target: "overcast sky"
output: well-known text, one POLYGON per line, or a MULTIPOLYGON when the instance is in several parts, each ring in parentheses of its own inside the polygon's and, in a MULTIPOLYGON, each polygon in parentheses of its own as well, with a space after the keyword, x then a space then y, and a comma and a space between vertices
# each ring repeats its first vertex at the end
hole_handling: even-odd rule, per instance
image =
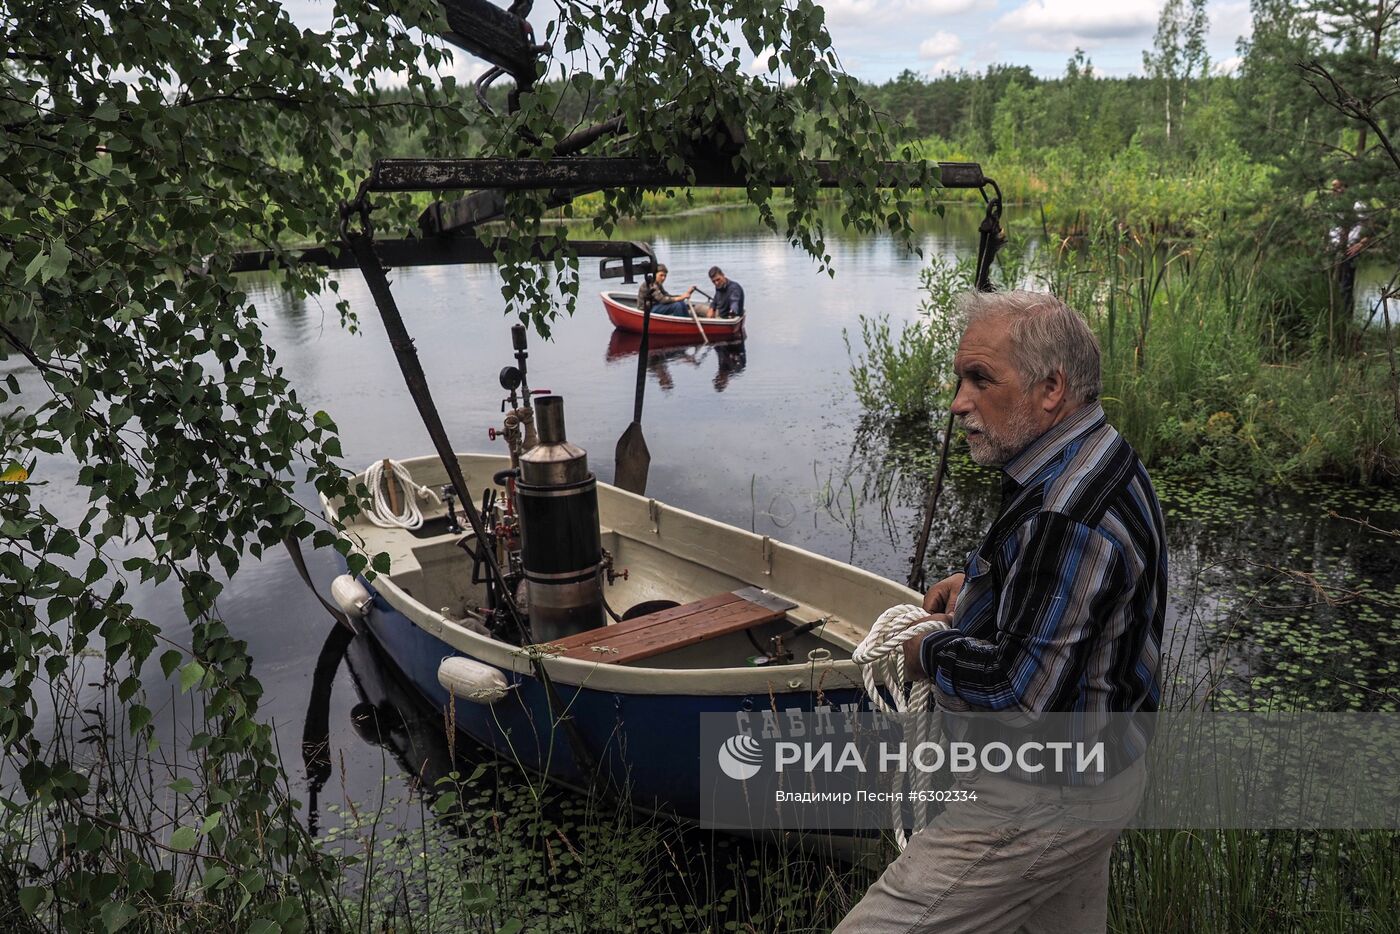
MULTIPOLYGON (((906 69, 928 75, 961 69, 979 70, 992 63, 1027 65, 1044 77, 1059 75, 1075 48, 1083 48, 1101 74, 1120 76, 1142 73, 1142 53, 1151 43, 1163 0, 832 0, 823 4, 834 43, 848 72, 866 81, 883 82, 906 69)), ((1208 50, 1214 67, 1228 71, 1235 64, 1237 39, 1250 31, 1249 0, 1209 0, 1210 28, 1208 50)), ((285 0, 290 14, 302 27, 322 29, 329 25, 331 0, 285 0)), ((474 78, 485 66, 459 51, 455 71, 461 79, 474 78)), ((537 0, 532 18, 539 36, 554 5, 548 0, 537 0)))
MULTIPOLYGON (((865 80, 882 81, 906 69, 931 74, 962 68, 975 71, 993 63, 1027 65, 1043 77, 1061 74, 1074 48, 1083 48, 1101 73, 1116 76, 1142 73, 1142 52, 1150 47, 1162 4, 1161 0, 835 0, 824 4, 834 43, 849 72, 865 80)), ((1211 21, 1208 48, 1212 63, 1227 69, 1234 64, 1237 38, 1250 32, 1249 0, 1210 0, 1207 8, 1211 21)))

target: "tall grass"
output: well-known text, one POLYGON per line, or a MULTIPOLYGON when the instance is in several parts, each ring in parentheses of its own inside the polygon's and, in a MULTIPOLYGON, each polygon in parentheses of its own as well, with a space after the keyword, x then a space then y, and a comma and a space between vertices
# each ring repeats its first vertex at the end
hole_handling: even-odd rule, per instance
POLYGON ((1393 931, 1400 903, 1395 874, 1400 852, 1394 831, 1286 831, 1136 831, 1125 834, 1116 851, 1110 895, 1110 929, 1116 932, 1171 934, 1204 931, 1254 932, 1299 931, 1335 934, 1393 931))
MULTIPOLYGON (((610 798, 518 784, 483 790, 473 778, 435 820, 408 830, 372 824, 375 814, 347 823, 342 834, 375 834, 374 856, 344 895, 347 910, 327 928, 348 931, 676 931, 810 932, 830 930, 848 913, 896 852, 888 843, 861 863, 843 861, 819 838, 754 841, 699 830, 673 818, 636 815, 610 798)), ((1112 855, 1109 930, 1139 934, 1194 934, 1201 931, 1314 932, 1390 932, 1400 903, 1396 869, 1400 862, 1400 836, 1384 831, 1132 830, 1122 835, 1112 855)))
POLYGON ((918 317, 895 333, 888 315, 859 316, 860 344, 854 344, 851 333, 843 328, 843 339, 852 361, 850 369, 854 393, 868 415, 889 419, 897 428, 915 430, 925 426, 933 414, 947 411, 955 384, 952 363, 961 330, 955 307, 958 294, 972 289, 975 265, 969 260, 954 262, 936 261, 921 271, 921 282, 924 294, 918 317))
MULTIPOLYGON (((1043 240, 1032 255, 1024 246, 1007 251, 1014 271, 1001 280, 1046 288, 1085 314, 1101 341, 1105 407, 1113 423, 1149 463, 1185 473, 1233 470, 1271 482, 1331 476, 1361 483, 1391 482, 1400 477, 1400 426, 1393 403, 1397 386, 1387 358, 1394 332, 1383 327, 1360 335, 1350 352, 1321 339, 1300 337, 1297 322, 1309 318, 1299 305, 1324 298, 1290 285, 1282 259, 1256 244, 1206 232, 1187 240, 1154 225, 1139 231, 1110 221, 1079 235, 1043 240)), ((949 307, 949 284, 968 285, 954 267, 936 265, 925 277, 926 313, 896 335, 885 321, 862 321, 863 346, 852 349, 852 377, 856 394, 869 413, 922 420, 947 404, 939 394, 946 377, 948 354, 930 343, 936 309, 949 307)))
MULTIPOLYGON (((821 839, 748 840, 700 829, 672 817, 637 813, 604 788, 579 792, 555 787, 497 760, 474 764, 458 759, 460 773, 432 783, 407 804, 410 821, 383 803, 345 803, 319 849, 338 872, 299 878, 269 862, 265 890, 248 895, 274 912, 279 903, 294 901, 308 905, 320 930, 335 932, 703 931, 806 932, 830 930, 855 904, 895 852, 890 846, 859 865, 843 861, 821 839)), ((1391 931, 1400 906, 1400 837, 1389 831, 1131 831, 1115 847, 1109 903, 1112 932, 1282 931, 1318 932, 1391 931)), ((242 924, 221 897, 209 863, 201 866, 188 854, 168 852, 168 868, 137 916, 110 917, 102 912, 106 884, 131 885, 130 880, 108 879, 82 840, 66 840, 41 859, 92 860, 93 903, 69 906, 59 919, 70 928, 171 931, 242 924)), ((93 776, 105 774, 103 799, 76 803, 102 809, 124 824, 141 824, 140 806, 166 806, 176 799, 149 750, 127 749, 123 731, 95 721, 95 729, 83 729, 93 776)), ((0 919, 17 931, 34 922, 15 905, 18 887, 35 866, 18 863, 0 874, 0 919)), ((438 744, 451 750, 453 725, 426 709, 420 716, 436 724, 438 744)), ((128 845, 158 847, 164 838, 133 832, 128 845)), ((297 930, 266 919, 243 926, 257 931, 297 930)), ((156 808, 154 820, 186 821, 189 817, 156 808)), ((415 745, 421 763, 444 758, 415 745)), ((1191 695, 1169 692, 1172 703, 1185 703, 1191 695)), ((1168 670, 1163 682, 1172 686, 1181 680, 1168 670)))
MULTIPOLYGON (((419 827, 390 828, 381 809, 347 810, 329 845, 358 838, 362 861, 342 894, 345 906, 326 929, 362 931, 673 931, 813 932, 830 930, 858 900, 895 853, 891 845, 859 865, 843 861, 820 839, 748 840, 706 831, 672 818, 636 813, 601 788, 580 792, 557 788, 495 760, 474 769, 466 780, 451 775, 424 794, 419 827)), ((1109 898, 1110 931, 1137 934, 1192 934, 1199 932, 1390 932, 1400 903, 1400 834, 1378 831, 1131 830, 1123 835, 1114 850, 1109 898)), ((1199 676, 1192 659, 1167 653, 1162 676, 1166 704, 1176 710, 1200 699, 1190 685, 1228 678, 1231 663, 1223 657, 1206 660, 1209 670, 1199 676)), ((1189 646, 1204 619, 1194 600, 1181 611, 1187 630, 1177 635, 1189 646)), ((1204 594, 1208 577, 1199 577, 1185 593, 1204 594)), ((1230 611, 1248 617, 1259 610, 1252 602, 1230 611)))
POLYGON ((1190 232, 1221 217, 1242 218, 1277 202, 1276 169, 1253 161, 1233 143, 1221 143, 1220 150, 1186 164, 1167 164, 1137 139, 1108 158, 1090 159, 1076 146, 1027 151, 999 150, 990 159, 974 145, 930 137, 915 143, 917 154, 933 161, 979 161, 988 175, 996 179, 1007 202, 1038 204, 1055 227, 1072 227, 1087 217, 1109 215, 1135 227, 1157 226, 1190 232))

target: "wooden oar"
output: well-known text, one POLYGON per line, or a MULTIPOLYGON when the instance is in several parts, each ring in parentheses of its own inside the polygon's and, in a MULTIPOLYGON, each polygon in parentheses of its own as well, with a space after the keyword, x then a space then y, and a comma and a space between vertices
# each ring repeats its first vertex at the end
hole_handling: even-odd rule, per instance
POLYGON ((638 368, 634 401, 634 418, 618 441, 615 456, 615 473, 614 484, 622 489, 641 495, 645 493, 650 461, 650 456, 640 424, 647 369, 649 342, 649 326, 651 318, 651 310, 648 306, 644 312, 642 336, 638 357, 638 368))
POLYGON ((687 301, 686 306, 701 335, 704 342, 707 346, 709 343, 708 336, 703 327, 693 305, 687 301))

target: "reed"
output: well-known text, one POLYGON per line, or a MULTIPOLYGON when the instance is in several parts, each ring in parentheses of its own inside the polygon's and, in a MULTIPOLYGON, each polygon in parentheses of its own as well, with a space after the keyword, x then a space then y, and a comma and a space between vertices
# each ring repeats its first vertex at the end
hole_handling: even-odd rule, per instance
MULTIPOLYGON (((417 829, 379 832, 374 872, 356 877, 365 890, 346 892, 350 910, 334 930, 495 931, 642 931, 687 930, 802 932, 830 930, 859 900, 894 851, 863 866, 842 862, 818 841, 755 842, 699 830, 668 818, 640 817, 598 797, 549 792, 543 798, 509 785, 466 799, 460 822, 431 823, 417 829), (541 806, 521 806, 521 795, 541 806)), ((1181 831, 1135 830, 1120 837, 1111 861, 1110 931, 1170 934, 1201 931, 1386 932, 1400 906, 1396 883, 1400 841, 1392 831, 1181 831)))
MULTIPOLYGON (((1388 349, 1394 334, 1383 326, 1361 331, 1351 349, 1334 347, 1325 334, 1307 331, 1305 306, 1319 296, 1293 285, 1295 270, 1288 261, 1255 243, 1208 232, 1184 240, 1163 226, 1134 229, 1110 220, 1065 238, 1022 239, 1007 250, 1001 281, 1048 289, 1084 313, 1100 339, 1103 356, 1104 404, 1111 420, 1150 465, 1185 474, 1235 471, 1269 483, 1330 476, 1360 483, 1387 483, 1400 477, 1400 430, 1388 349)), ((920 316, 897 333, 886 318, 862 319, 860 344, 847 337, 854 392, 869 415, 908 423, 945 411, 949 375, 946 330, 953 292, 971 285, 965 268, 936 263, 925 277, 926 302, 920 316), (935 328, 945 329, 936 347, 935 328)))

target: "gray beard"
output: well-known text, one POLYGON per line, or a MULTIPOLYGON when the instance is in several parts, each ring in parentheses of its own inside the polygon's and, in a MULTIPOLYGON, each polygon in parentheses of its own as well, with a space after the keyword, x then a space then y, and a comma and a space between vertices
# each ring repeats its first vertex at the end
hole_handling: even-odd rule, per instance
MULTIPOLYGON (((1041 433, 1034 423, 1027 398, 1013 410, 1005 432, 992 433, 983 425, 978 424, 971 426, 982 432, 980 440, 969 439, 970 452, 974 462, 980 465, 1001 467, 1025 450, 1041 433)), ((965 420, 962 427, 970 427, 965 420)))

